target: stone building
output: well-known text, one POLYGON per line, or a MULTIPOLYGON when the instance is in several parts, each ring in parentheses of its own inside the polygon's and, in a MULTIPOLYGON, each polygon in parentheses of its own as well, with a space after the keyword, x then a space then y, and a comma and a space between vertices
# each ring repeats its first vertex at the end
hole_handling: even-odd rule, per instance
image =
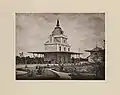
POLYGON ((70 63, 71 61, 71 55, 81 56, 79 55, 82 53, 71 52, 71 47, 68 43, 68 39, 66 35, 64 35, 64 31, 61 29, 59 20, 57 18, 57 23, 54 29, 51 34, 50 34, 48 38, 49 38, 44 44, 45 48, 45 52, 30 52, 28 53, 39 54, 43 54, 44 56, 44 60, 45 62, 56 63, 70 63))

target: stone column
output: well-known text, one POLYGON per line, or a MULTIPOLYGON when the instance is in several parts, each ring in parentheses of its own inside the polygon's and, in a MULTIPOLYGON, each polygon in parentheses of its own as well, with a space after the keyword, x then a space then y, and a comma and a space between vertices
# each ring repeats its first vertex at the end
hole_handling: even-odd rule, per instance
POLYGON ((62 42, 62 37, 61 39, 61 44, 62 42))

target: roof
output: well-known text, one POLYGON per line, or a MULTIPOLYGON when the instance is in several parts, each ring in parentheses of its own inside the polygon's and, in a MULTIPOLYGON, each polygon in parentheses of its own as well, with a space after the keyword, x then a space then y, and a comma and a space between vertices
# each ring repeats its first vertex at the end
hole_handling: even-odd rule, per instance
POLYGON ((67 38, 67 36, 63 34, 64 35, 56 35, 53 37, 58 37, 56 38, 61 37, 68 39, 67 38))
POLYGON ((60 26, 59 21, 57 18, 57 23, 55 28, 54 29, 52 33, 52 35, 63 35, 63 31, 60 26))
POLYGON ((94 49, 90 50, 84 50, 87 52, 92 52, 103 51, 103 49, 99 47, 96 46, 94 49))
POLYGON ((39 54, 52 53, 61 53, 74 54, 82 54, 84 53, 73 52, 61 51, 47 51, 43 52, 27 52, 30 53, 35 54, 39 54))
POLYGON ((57 42, 53 43, 45 42, 44 45, 54 45, 58 44, 59 45, 71 47, 68 43, 63 43, 57 42))
POLYGON ((52 33, 52 35, 62 35, 63 34, 63 30, 60 28, 62 27, 56 26, 52 33))

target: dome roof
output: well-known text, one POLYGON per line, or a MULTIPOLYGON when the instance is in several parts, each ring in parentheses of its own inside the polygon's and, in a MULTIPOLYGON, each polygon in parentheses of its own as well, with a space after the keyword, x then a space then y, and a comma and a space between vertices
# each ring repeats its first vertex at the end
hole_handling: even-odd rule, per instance
POLYGON ((59 21, 57 18, 57 23, 55 28, 54 29, 52 33, 52 35, 62 35, 63 33, 63 31, 60 26, 59 21))

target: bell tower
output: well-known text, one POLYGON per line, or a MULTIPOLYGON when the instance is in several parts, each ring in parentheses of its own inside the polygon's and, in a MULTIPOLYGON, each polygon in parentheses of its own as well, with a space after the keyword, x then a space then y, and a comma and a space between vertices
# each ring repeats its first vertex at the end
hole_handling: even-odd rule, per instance
POLYGON ((60 51, 58 52, 64 51, 65 53, 65 51, 69 52, 70 50, 70 46, 67 42, 68 39, 66 35, 64 35, 64 33, 60 26, 60 23, 58 19, 57 19, 55 28, 53 29, 55 30, 53 30, 51 35, 49 35, 49 38, 47 42, 45 42, 44 46, 45 44, 45 50, 48 51, 60 51))

